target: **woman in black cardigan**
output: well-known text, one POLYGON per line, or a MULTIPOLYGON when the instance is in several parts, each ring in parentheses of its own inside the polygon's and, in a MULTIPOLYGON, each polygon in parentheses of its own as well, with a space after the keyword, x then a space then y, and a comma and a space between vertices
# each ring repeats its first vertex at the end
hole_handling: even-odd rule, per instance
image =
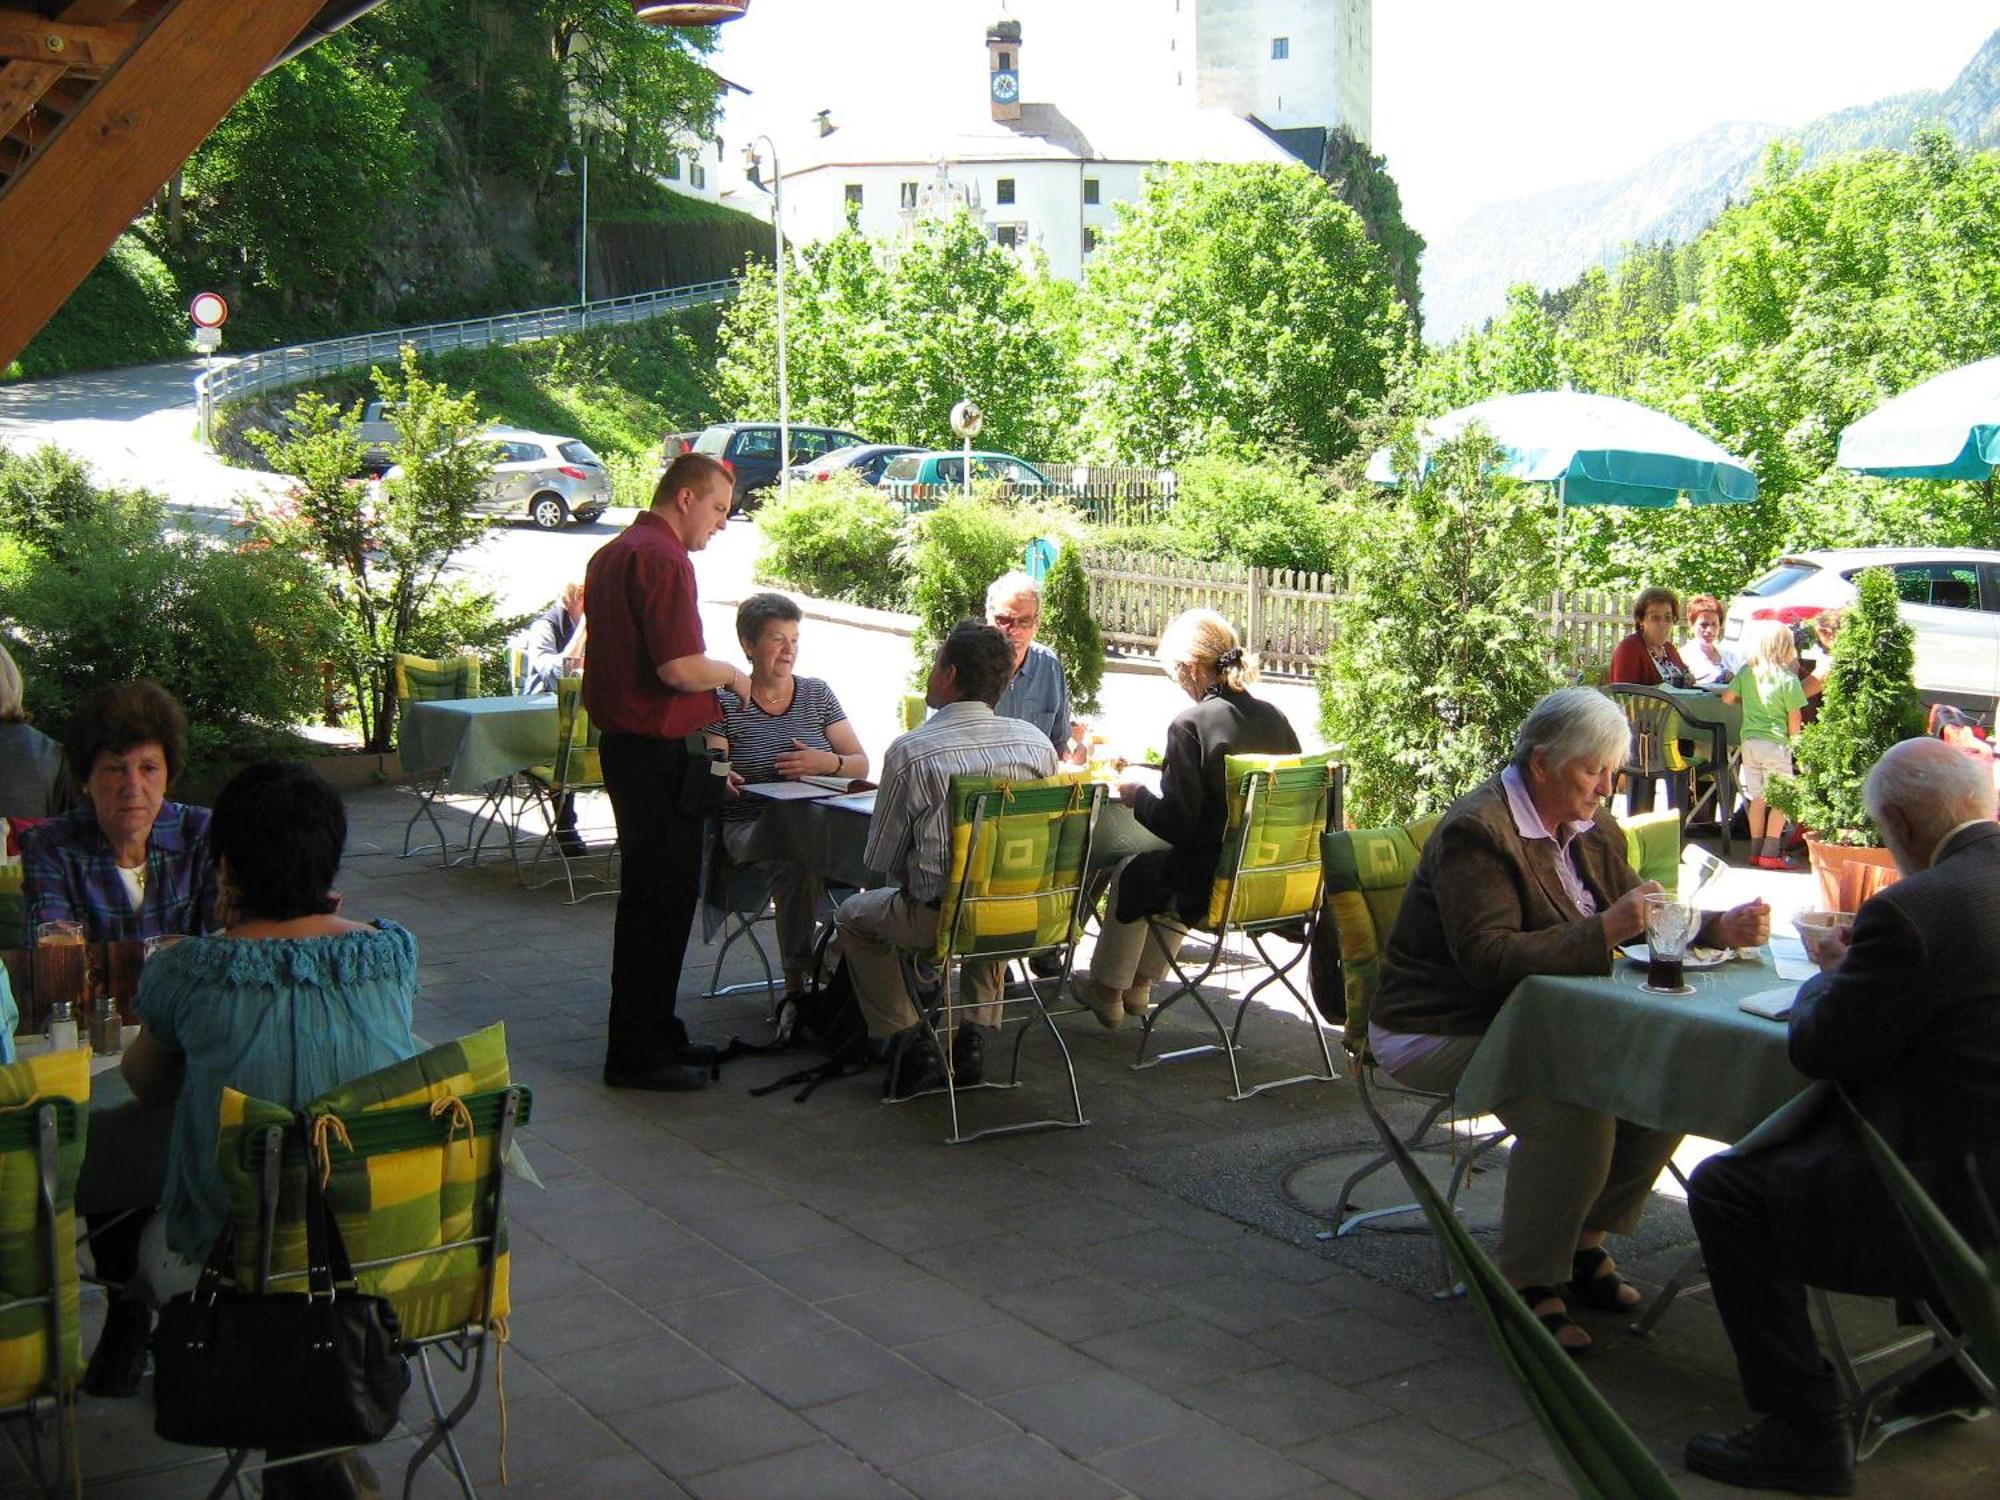
POLYGON ((1127 1015, 1144 1016, 1153 985, 1166 972, 1169 954, 1146 920, 1156 916, 1173 932, 1200 917, 1207 907, 1227 819, 1226 756, 1233 754, 1294 754, 1301 748, 1289 722, 1277 708, 1247 692, 1260 675, 1256 655, 1244 652, 1235 629, 1214 610, 1196 609, 1179 615, 1165 627, 1156 653, 1162 667, 1195 702, 1171 723, 1158 793, 1136 781, 1123 782, 1118 793, 1144 827, 1172 847, 1130 857, 1114 875, 1089 977, 1078 986, 1084 1001, 1107 1029, 1116 1029, 1127 1015))

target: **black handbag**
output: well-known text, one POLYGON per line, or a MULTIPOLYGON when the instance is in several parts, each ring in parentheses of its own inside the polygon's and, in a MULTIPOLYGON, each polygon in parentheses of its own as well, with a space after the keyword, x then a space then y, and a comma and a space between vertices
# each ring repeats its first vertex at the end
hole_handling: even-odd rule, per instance
MULTIPOLYGON (((231 1233, 225 1227, 193 1292, 174 1297, 161 1310, 154 1337, 156 1436, 169 1441, 206 1447, 296 1450, 377 1443, 394 1429, 410 1378, 397 1315, 385 1297, 359 1294, 345 1247, 309 1154, 305 1170, 309 1291, 256 1293, 224 1285, 231 1233)), ((303 1114, 295 1127, 309 1140, 303 1114)))

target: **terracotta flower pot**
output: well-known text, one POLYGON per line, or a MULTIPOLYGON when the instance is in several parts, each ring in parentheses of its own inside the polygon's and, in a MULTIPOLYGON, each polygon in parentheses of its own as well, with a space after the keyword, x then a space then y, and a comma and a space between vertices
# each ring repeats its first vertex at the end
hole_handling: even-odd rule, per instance
POLYGON ((1806 840, 1811 868, 1818 880, 1825 910, 1854 913, 1870 897, 1899 878, 1899 874, 1889 850, 1823 843, 1809 836, 1806 840))

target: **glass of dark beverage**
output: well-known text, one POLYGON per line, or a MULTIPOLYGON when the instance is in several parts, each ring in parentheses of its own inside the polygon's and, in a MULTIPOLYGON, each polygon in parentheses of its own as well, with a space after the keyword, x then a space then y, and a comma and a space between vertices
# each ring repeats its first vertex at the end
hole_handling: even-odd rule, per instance
POLYGON ((1683 994, 1688 992, 1684 970, 1686 948, 1700 922, 1700 912, 1668 892, 1656 892, 1645 897, 1646 931, 1649 953, 1646 989, 1658 993, 1683 994))
POLYGON ((82 923, 70 920, 44 921, 37 926, 34 959, 34 989, 39 1013, 45 1015, 58 1000, 80 1008, 87 987, 89 955, 82 923))

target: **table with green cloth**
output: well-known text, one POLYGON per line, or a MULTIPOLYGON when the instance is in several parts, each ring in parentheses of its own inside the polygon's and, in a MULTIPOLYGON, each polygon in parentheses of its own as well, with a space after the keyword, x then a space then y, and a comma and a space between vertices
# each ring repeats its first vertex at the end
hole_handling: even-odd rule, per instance
MULTIPOLYGON (((801 864, 836 885, 867 889, 887 883, 883 875, 868 868, 863 858, 873 808, 873 793, 823 799, 771 801, 763 808, 746 854, 746 863, 778 859, 801 864)), ((1090 862, 1093 869, 1108 866, 1129 855, 1168 846, 1141 827, 1128 807, 1108 799, 1098 817, 1090 862)))
POLYGON ((1515 987, 1475 1053, 1457 1088, 1457 1106, 1466 1114, 1488 1113, 1511 1097, 1536 1096, 1579 1105, 1654 1128, 1733 1143, 1808 1084, 1787 1060, 1787 1024, 1740 1011, 1738 1001, 1761 990, 1797 987, 1778 977, 1766 948, 1756 960, 1735 959, 1711 969, 1687 972, 1696 993, 1678 998, 1644 992, 1645 966, 1617 956, 1610 976, 1531 976, 1515 987))
POLYGON ((460 792, 477 791, 535 765, 553 762, 558 740, 557 701, 553 694, 411 702, 403 705, 399 746, 401 761, 406 773, 444 768, 446 788, 460 792))
POLYGON ((1716 782, 1716 812, 1718 822, 1727 822, 1734 812, 1741 748, 1742 704, 1725 702, 1716 692, 1701 688, 1660 688, 1661 693, 1675 702, 1680 728, 1674 737, 1695 743, 1700 754, 1713 765, 1716 782))

